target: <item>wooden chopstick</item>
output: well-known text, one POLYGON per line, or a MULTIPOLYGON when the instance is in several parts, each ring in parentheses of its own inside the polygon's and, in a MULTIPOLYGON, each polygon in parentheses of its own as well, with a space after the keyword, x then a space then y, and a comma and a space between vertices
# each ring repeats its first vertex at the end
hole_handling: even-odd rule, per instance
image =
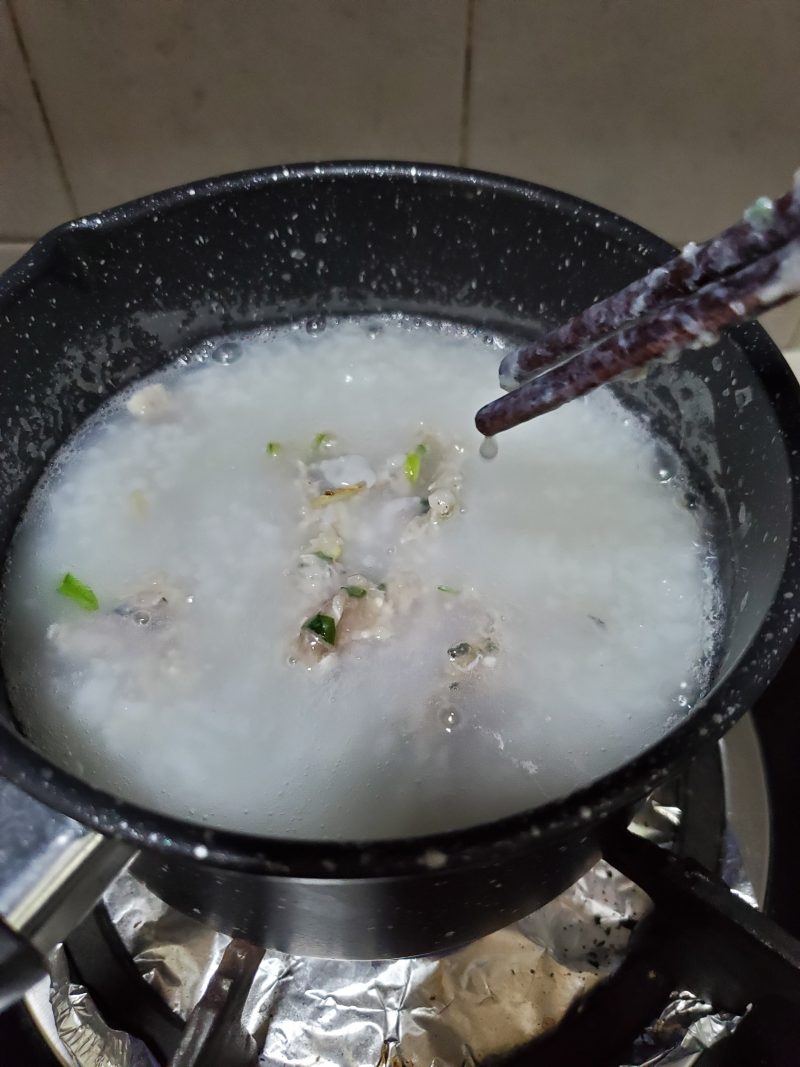
POLYGON ((480 432, 489 437, 552 409, 656 358, 677 356, 683 348, 697 348, 716 343, 720 329, 760 314, 792 298, 800 289, 800 181, 794 189, 773 203, 761 200, 746 214, 745 219, 702 245, 688 247, 671 261, 583 312, 539 341, 508 356, 501 366, 501 382, 515 390, 482 407, 474 420, 480 432))

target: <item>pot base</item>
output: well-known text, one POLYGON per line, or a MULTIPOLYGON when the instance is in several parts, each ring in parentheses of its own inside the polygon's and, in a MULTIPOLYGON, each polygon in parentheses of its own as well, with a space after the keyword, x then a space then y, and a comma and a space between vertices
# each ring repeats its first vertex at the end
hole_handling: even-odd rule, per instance
MULTIPOLYGON (((574 1000, 589 990, 624 955, 631 928, 647 908, 647 900, 636 887, 601 863, 582 880, 536 914, 510 927, 442 956, 379 964, 266 956, 250 998, 250 1029, 258 1031, 259 1011, 271 1018, 266 1039, 271 1063, 282 1063, 276 1043, 281 1032, 323 1054, 329 1041, 340 1041, 343 1024, 369 1062, 377 1062, 382 1044, 393 1033, 366 1024, 377 992, 397 1012, 399 1041, 391 1049, 397 1056, 443 1057, 461 1042, 489 1057, 513 1050, 553 1027, 574 1000), (326 990, 324 1014, 314 1022, 312 990, 326 990)), ((28 1009, 62 1064, 83 1067, 91 1062, 90 1041, 79 1050, 74 1041, 102 1032, 101 1022, 134 1033, 166 1060, 178 1045, 186 1019, 214 971, 227 938, 166 908, 129 874, 112 886, 105 903, 68 942, 72 981, 88 986, 91 996, 82 1002, 86 1017, 77 1031, 70 1033, 66 1014, 56 1023, 50 998, 54 990, 59 1008, 78 993, 43 982, 27 998, 28 1009)), ((719 757, 699 764, 680 781, 664 789, 643 810, 639 823, 659 836, 670 832, 665 810, 683 805, 680 833, 689 852, 712 850, 724 858, 719 870, 741 887, 752 886, 756 901, 763 904, 769 863, 769 814, 763 764, 753 724, 748 716, 721 742, 719 757), (723 840, 737 847, 724 857, 723 840)), ((696 1004, 672 1006, 678 1020, 696 1021, 696 1004)))

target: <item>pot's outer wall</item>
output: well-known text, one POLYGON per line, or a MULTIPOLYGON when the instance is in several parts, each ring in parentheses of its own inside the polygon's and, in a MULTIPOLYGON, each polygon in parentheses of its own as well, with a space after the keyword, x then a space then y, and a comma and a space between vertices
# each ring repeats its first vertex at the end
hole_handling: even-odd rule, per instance
POLYGON ((593 830, 547 843, 529 840, 519 848, 498 851, 493 858, 474 870, 448 870, 441 853, 429 852, 413 875, 404 877, 349 879, 292 879, 205 868, 178 860, 163 864, 154 853, 143 852, 132 869, 159 897, 183 913, 209 922, 214 928, 292 955, 345 959, 390 959, 448 952, 524 917, 554 898, 586 872, 599 858, 599 847, 593 830))
MULTIPOLYGON (((65 226, 44 237, 20 263, 0 279, 0 543, 5 551, 29 493, 54 450, 107 396, 209 335, 312 315, 399 311, 447 317, 529 337, 668 258, 670 246, 627 222, 575 199, 520 182, 444 168, 398 164, 329 164, 253 172, 173 190, 65 226)), ((798 553, 786 554, 798 533, 796 508, 800 422, 797 383, 761 329, 748 325, 711 352, 687 353, 677 365, 658 367, 645 384, 625 387, 625 399, 679 445, 713 513, 729 610, 715 693, 669 736, 622 769, 566 800, 486 826, 414 841, 339 845, 278 841, 212 831, 154 814, 101 793, 42 759, 11 730, 0 730, 0 771, 50 804, 105 832, 127 837, 162 855, 149 861, 151 879, 170 882, 184 909, 224 913, 225 869, 266 875, 247 914, 269 911, 277 923, 277 896, 265 905, 264 886, 300 877, 325 879, 342 887, 349 880, 398 878, 378 925, 387 928, 398 900, 433 888, 430 853, 440 856, 447 879, 462 869, 476 890, 464 896, 465 916, 494 909, 500 924, 563 888, 592 860, 594 824, 643 794, 698 743, 720 735, 765 687, 798 634, 798 553), (511 876, 516 862, 520 871, 503 904, 487 884, 497 863, 511 876), (178 854, 185 876, 171 882, 178 854), (202 882, 218 887, 209 899, 202 882)), ((230 883, 228 927, 237 929, 239 883, 230 883)), ((362 887, 352 889, 352 914, 378 900, 362 887)), ((410 931, 420 920, 418 898, 398 925, 410 931)), ((450 923, 428 932, 431 948, 442 947, 450 923)), ((323 900, 298 889, 307 916, 323 900)), ((452 939, 470 936, 465 926, 452 939)))

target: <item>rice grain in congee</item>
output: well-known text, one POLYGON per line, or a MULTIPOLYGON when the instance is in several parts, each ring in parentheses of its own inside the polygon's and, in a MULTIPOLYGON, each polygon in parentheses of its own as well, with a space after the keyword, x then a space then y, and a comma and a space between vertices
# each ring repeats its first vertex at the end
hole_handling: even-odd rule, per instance
POLYGON ((62 452, 34 497, 14 542, 6 577, 4 665, 19 717, 31 737, 54 759, 96 785, 155 809, 218 827, 302 838, 389 838, 465 826, 536 806, 588 783, 632 757, 683 715, 702 690, 718 600, 701 513, 686 508, 679 469, 662 472, 664 450, 606 389, 502 436, 497 459, 482 459, 472 414, 495 393, 501 345, 459 328, 390 320, 256 334, 211 345, 107 405, 62 452))

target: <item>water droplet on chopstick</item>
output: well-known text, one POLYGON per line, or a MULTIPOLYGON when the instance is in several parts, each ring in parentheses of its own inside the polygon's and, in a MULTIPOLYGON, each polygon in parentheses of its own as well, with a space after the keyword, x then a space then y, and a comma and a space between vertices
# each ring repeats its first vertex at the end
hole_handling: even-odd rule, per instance
POLYGON ((483 440, 480 446, 479 451, 480 455, 485 459, 490 460, 495 458, 498 453, 498 446, 493 436, 486 436, 483 440))

